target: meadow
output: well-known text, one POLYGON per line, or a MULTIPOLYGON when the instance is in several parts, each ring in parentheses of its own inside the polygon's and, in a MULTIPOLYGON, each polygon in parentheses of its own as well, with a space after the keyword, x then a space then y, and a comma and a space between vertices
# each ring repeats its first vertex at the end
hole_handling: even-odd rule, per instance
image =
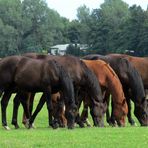
MULTIPOLYGON (((21 122, 22 120, 22 108, 20 105, 19 111, 19 115, 18 122, 19 120, 20 129, 14 129, 14 128, 11 124, 13 101, 14 94, 9 102, 9 104, 7 110, 7 118, 8 126, 12 129, 8 131, 6 131, 0 124, 0 148, 35 148, 42 147, 47 148, 45 147, 60 148, 97 148, 95 147, 104 148, 144 148, 148 147, 148 128, 146 127, 140 127, 139 123, 134 116, 137 126, 133 127, 128 124, 128 122, 126 123, 126 127, 122 128, 118 127, 110 127, 105 121, 105 128, 98 128, 94 127, 88 128, 89 127, 83 128, 79 128, 77 125, 74 130, 69 130, 65 128, 62 129, 62 128, 54 130, 50 127, 48 127, 47 114, 47 110, 45 105, 37 117, 35 121, 35 123, 36 129, 27 129, 23 126, 21 122)), ((42 94, 37 94, 35 99, 34 108, 38 102, 38 100, 41 95, 42 94)), ((1 120, 0 118, 0 122, 1 124, 1 120)), ((0 114, 1 116, 1 111, 0 114)))

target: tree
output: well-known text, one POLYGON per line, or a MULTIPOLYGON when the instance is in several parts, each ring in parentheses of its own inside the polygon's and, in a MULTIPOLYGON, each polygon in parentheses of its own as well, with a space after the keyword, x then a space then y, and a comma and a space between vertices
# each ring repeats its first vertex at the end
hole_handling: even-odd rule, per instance
POLYGON ((4 56, 12 54, 16 54, 18 49, 17 46, 19 39, 19 35, 21 28, 21 23, 22 25, 21 18, 21 1, 19 0, 11 0, 13 1, 5 0, 0 0, 0 43, 1 41, 0 48, 0 52, 1 56, 4 56))
POLYGON ((117 43, 116 41, 118 37, 118 32, 120 32, 120 27, 122 24, 128 17, 129 12, 128 11, 128 5, 121 0, 105 0, 105 2, 101 5, 100 9, 96 9, 92 11, 91 17, 92 19, 90 25, 91 30, 90 31, 90 37, 89 41, 90 41, 89 45, 94 49, 98 51, 98 53, 105 54, 112 51, 112 52, 116 50, 117 46, 116 47, 117 43))
POLYGON ((75 56, 79 56, 80 54, 80 47, 77 46, 77 44, 73 45, 74 44, 71 44, 67 47, 66 54, 74 55, 75 56))

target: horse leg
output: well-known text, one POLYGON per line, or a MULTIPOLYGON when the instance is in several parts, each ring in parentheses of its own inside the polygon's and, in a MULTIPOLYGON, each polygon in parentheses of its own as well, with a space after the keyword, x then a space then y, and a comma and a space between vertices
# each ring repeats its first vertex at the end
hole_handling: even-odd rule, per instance
POLYGON ((26 128, 28 128, 28 123, 29 125, 28 121, 29 122, 30 115, 27 104, 28 94, 27 92, 21 92, 17 93, 19 94, 20 101, 23 107, 26 117, 26 121, 27 121, 25 125, 26 128))
POLYGON ((45 97, 47 96, 43 93, 43 94, 40 99, 38 104, 34 112, 30 118, 29 123, 29 127, 31 128, 34 121, 38 113, 39 113, 46 101, 45 97))
POLYGON ((81 114, 81 120, 84 124, 85 122, 87 126, 90 127, 91 127, 90 122, 88 120, 88 106, 89 105, 85 104, 83 110, 81 114))
MULTIPOLYGON (((28 93, 27 105, 30 115, 32 114, 33 106, 33 104, 35 93, 28 93)), ((25 113, 23 113, 23 117, 22 122, 24 125, 27 123, 27 119, 25 113)))
POLYGON ((88 119, 88 105, 89 107, 87 100, 88 100, 87 96, 85 99, 84 97, 83 103, 84 105, 83 110, 81 114, 81 120, 84 124, 85 122, 87 126, 90 127, 91 127, 90 123, 88 119))
POLYGON ((13 101, 13 115, 11 124, 15 126, 15 129, 18 129, 19 127, 19 126, 17 122, 18 110, 20 103, 19 97, 17 93, 13 101))
POLYGON ((112 112, 111 110, 111 117, 109 122, 111 126, 117 126, 117 123, 113 114, 114 110, 114 106, 113 99, 111 101, 112 112))
POLYGON ((110 94, 107 90, 104 97, 104 101, 105 100, 107 104, 106 115, 106 120, 109 125, 110 123, 110 115, 109 108, 110 98, 110 94))
POLYGON ((7 125, 6 114, 6 110, 8 103, 10 99, 11 93, 10 91, 6 91, 6 93, 5 91, 1 101, 1 105, 2 119, 2 125, 5 129, 9 130, 10 129, 7 125))
POLYGON ((129 123, 133 126, 135 125, 135 121, 132 119, 131 112, 131 102, 129 98, 126 98, 127 103, 128 107, 128 114, 127 115, 129 123))
MULTIPOLYGON (((83 121, 82 123, 81 118, 79 112, 79 111, 78 112, 78 113, 76 117, 75 121, 81 128, 85 127, 83 121)), ((79 100, 77 102, 78 110, 79 110, 79 109, 81 105, 83 97, 84 96, 80 96, 77 98, 80 98, 76 100, 79 100)))
POLYGON ((48 113, 48 122, 50 127, 51 125, 54 129, 58 128, 58 124, 55 123, 57 123, 57 119, 55 118, 53 121, 53 107, 51 99, 51 95, 50 91, 47 91, 46 94, 46 102, 48 113))

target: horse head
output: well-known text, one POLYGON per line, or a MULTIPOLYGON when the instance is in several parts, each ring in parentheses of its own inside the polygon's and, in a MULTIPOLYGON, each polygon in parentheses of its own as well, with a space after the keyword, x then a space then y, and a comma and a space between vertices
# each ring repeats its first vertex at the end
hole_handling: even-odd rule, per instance
POLYGON ((148 99, 147 101, 144 97, 142 100, 142 101, 135 104, 135 108, 134 113, 141 125, 142 126, 148 126, 148 99))
POLYGON ((116 106, 113 111, 114 117, 116 117, 117 124, 120 126, 125 126, 125 121, 128 111, 128 107, 126 101, 126 99, 124 99, 122 103, 116 103, 116 106), (119 111, 120 109, 120 113, 119 111))

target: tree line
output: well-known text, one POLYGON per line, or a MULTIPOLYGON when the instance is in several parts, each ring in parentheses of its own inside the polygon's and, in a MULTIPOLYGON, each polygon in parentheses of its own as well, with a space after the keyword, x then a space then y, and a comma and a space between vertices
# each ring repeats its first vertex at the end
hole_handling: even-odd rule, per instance
POLYGON ((148 9, 144 10, 139 6, 134 5, 130 7, 126 3, 121 0, 105 0, 103 4, 99 8, 91 10, 87 7, 85 5, 81 6, 77 9, 77 19, 72 21, 59 15, 57 11, 50 9, 45 0, 0 0, 0 56, 3 57, 8 55, 19 54, 26 52, 45 52, 49 51, 51 46, 58 44, 86 44, 88 49, 83 52, 79 50, 77 46, 68 49, 67 53, 77 55, 77 56, 92 53, 106 54, 112 52, 122 53, 129 52, 133 53, 135 55, 144 56, 148 56, 148 9))

